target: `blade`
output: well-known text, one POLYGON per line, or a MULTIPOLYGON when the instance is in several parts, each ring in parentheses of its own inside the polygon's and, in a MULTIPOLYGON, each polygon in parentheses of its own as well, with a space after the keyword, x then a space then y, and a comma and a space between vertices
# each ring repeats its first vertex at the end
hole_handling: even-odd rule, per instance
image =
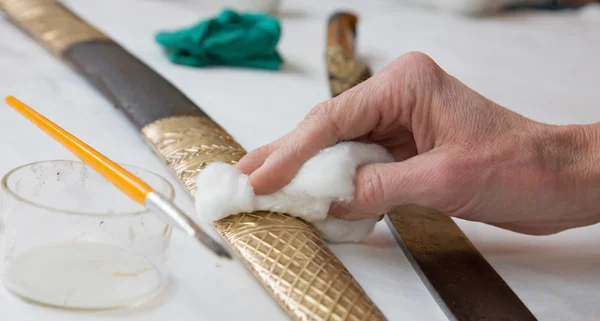
POLYGON ((515 293, 479 252, 451 218, 437 211, 415 206, 402 206, 386 216, 386 222, 409 261, 436 301, 449 319, 458 321, 505 320, 531 321, 537 320, 515 293))
POLYGON ((201 231, 201 232, 195 235, 196 239, 203 245, 208 248, 214 253, 218 256, 221 257, 228 259, 233 259, 231 255, 227 251, 224 247, 205 233, 201 231))

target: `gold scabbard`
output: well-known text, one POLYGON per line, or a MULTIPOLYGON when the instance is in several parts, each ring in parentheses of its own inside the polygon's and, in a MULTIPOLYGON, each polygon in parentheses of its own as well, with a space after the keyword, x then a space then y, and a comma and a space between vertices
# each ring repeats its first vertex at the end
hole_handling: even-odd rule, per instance
MULTIPOLYGON (((245 155, 245 150, 223 129, 212 120, 197 106, 166 80, 123 48, 54 0, 0 0, 0 6, 14 22, 64 61, 77 69, 81 75, 93 84, 139 128, 145 141, 171 170, 192 198, 196 196, 196 176, 207 164, 218 161, 233 164, 245 155)), ((256 212, 230 216, 214 223, 216 229, 244 264, 293 320, 344 321, 380 321, 386 319, 312 225, 300 219, 285 214, 265 212, 256 212)))
MULTIPOLYGON (((256 212, 229 216, 214 223, 215 228, 247 267, 284 309, 293 320, 377 321, 386 319, 345 267, 328 247, 314 226, 300 219, 284 214, 268 212, 256 212)), ((217 161, 233 164, 238 161, 245 153, 241 146, 234 141, 229 134, 208 118, 199 116, 182 116, 158 120, 142 129, 143 136, 186 188, 192 197, 200 191, 196 191, 196 175, 209 163, 217 161)))

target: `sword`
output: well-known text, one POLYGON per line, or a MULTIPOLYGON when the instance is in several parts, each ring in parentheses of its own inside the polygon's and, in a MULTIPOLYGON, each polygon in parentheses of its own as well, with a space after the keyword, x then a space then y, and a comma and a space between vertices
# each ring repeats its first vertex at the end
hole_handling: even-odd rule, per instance
POLYGON ((358 18, 356 15, 346 12, 336 12, 330 16, 328 21, 326 53, 326 65, 331 96, 335 97, 365 80, 371 77, 371 71, 367 64, 356 58, 355 53, 355 43, 356 39, 358 18))
MULTIPOLYGON (((502 321, 506 320, 531 321, 537 320, 524 304, 500 276, 478 251, 452 219, 439 211, 410 205, 398 207, 386 215, 385 220, 396 240, 413 267, 447 317, 453 321, 502 321)), ((331 93, 334 97, 372 76, 368 66, 357 58, 355 51, 357 16, 348 12, 336 12, 329 20, 327 35, 326 65, 331 93)))
MULTIPOLYGON (((192 198, 197 194, 195 177, 209 163, 217 161, 235 163, 245 154, 244 149, 222 128, 181 92, 165 79, 104 34, 54 0, 0 0, 0 8, 4 10, 9 18, 66 63, 72 66, 121 110, 140 131, 141 136, 170 169, 192 198)), ((314 226, 300 219, 282 213, 259 212, 234 215, 213 223, 217 231, 241 261, 292 320, 378 321, 387 320, 342 263, 329 248, 314 226)))

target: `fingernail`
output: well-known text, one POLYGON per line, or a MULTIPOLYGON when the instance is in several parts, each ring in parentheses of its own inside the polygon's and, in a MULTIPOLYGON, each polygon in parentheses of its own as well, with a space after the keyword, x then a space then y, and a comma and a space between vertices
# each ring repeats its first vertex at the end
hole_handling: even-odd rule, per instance
MULTIPOLYGON (((242 172, 243 162, 243 160, 241 160, 237 162, 232 165, 232 167, 241 172, 242 172)), ((243 173, 246 174, 248 173, 243 173)))
POLYGON ((335 216, 339 218, 343 218, 343 216, 349 214, 350 211, 345 207, 340 204, 335 203, 330 206, 329 213, 330 215, 335 216))

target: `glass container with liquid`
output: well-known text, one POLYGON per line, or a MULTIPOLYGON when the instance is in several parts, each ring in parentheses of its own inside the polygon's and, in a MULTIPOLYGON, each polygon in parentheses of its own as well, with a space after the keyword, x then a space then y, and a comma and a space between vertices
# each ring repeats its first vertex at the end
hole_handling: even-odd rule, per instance
MULTIPOLYGON (((171 235, 171 226, 129 198, 100 175, 83 163, 75 161, 46 161, 24 165, 12 170, 3 177, 0 213, 0 271, 3 285, 12 293, 20 298, 40 304, 69 309, 111 309, 131 307, 150 300, 165 287, 168 277, 166 263, 171 235)), ((167 180, 151 172, 136 167, 122 166, 153 187, 156 191, 172 201, 175 190, 167 180)))

